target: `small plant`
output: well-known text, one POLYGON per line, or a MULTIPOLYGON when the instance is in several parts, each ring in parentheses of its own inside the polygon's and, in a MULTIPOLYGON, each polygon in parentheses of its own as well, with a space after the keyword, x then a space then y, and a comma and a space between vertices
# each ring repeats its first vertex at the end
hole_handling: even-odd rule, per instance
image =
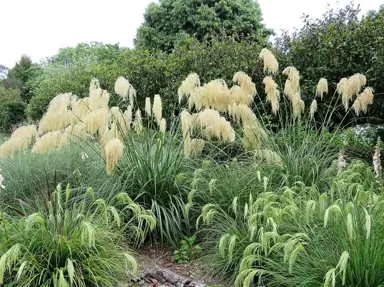
POLYGON ((184 237, 184 239, 180 241, 180 247, 176 250, 174 251, 173 256, 173 261, 179 264, 184 264, 189 262, 196 254, 201 249, 199 245, 195 245, 196 239, 196 235, 195 235, 188 237, 184 237))

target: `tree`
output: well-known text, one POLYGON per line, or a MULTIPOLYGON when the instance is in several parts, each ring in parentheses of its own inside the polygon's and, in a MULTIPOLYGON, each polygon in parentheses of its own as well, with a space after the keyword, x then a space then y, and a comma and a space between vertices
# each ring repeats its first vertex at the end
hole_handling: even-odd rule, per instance
POLYGON ((262 14, 259 4, 254 0, 160 0, 160 3, 151 3, 148 7, 144 15, 145 21, 138 29, 134 45, 138 48, 158 49, 169 52, 179 43, 181 43, 191 37, 195 37, 199 40, 216 35, 239 36, 254 40, 261 42, 271 35, 272 31, 266 28, 262 22, 262 14))
POLYGON ((32 61, 28 56, 24 55, 23 55, 20 60, 16 63, 14 67, 8 71, 7 78, 3 80, 4 87, 8 89, 21 89, 24 84, 28 81, 28 78, 26 74, 26 70, 28 70, 32 65, 32 61))
POLYGON ((16 89, 20 91, 21 100, 27 103, 30 99, 32 95, 32 89, 33 87, 29 84, 31 80, 39 76, 42 72, 41 67, 36 64, 33 64, 29 56, 23 55, 13 68, 8 71, 6 78, 2 81, 4 88, 9 89, 16 89))

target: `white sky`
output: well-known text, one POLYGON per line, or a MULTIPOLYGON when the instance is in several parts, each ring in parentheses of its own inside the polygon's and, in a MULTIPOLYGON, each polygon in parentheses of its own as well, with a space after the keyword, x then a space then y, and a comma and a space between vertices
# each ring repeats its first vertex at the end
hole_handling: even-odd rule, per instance
MULTIPOLYGON (((3 0, 0 6, 0 14, 2 25, 0 36, 0 63, 11 68, 22 54, 28 54, 34 62, 53 55, 62 47, 74 46, 79 42, 95 41, 107 43, 120 43, 120 45, 132 47, 136 31, 143 20, 143 14, 146 7, 153 0, 22 0, 3 0)), ((301 26, 300 16, 304 13, 314 17, 319 17, 326 9, 326 4, 330 3, 332 7, 343 7, 351 1, 349 0, 259 0, 266 25, 278 32, 282 29, 290 29, 301 26)), ((363 12, 373 9, 377 10, 383 0, 355 0, 355 4, 361 2, 363 12)))

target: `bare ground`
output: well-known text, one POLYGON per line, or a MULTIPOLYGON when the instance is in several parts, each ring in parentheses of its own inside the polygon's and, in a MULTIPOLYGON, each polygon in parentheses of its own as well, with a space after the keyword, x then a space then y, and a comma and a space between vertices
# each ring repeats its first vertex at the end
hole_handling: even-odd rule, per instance
POLYGON ((160 247, 153 245, 148 245, 138 250, 137 260, 142 267, 141 273, 134 283, 125 286, 156 287, 220 287, 226 287, 226 285, 221 284, 211 276, 208 271, 203 269, 200 261, 194 260, 186 264, 177 264, 172 261, 172 249, 168 248, 160 247))

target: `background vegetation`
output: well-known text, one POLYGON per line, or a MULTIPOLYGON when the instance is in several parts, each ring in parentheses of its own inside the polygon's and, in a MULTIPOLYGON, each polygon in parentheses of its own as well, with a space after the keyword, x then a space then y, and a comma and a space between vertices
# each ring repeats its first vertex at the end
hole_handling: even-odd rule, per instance
POLYGON ((134 251, 145 243, 156 243, 176 249, 177 261, 187 262, 194 246, 202 249, 200 264, 225 282, 223 286, 380 286, 384 284, 383 262, 377 259, 384 254, 383 232, 384 183, 382 169, 384 99, 384 7, 358 18, 359 9, 352 5, 336 11, 330 10, 320 19, 303 18, 304 26, 292 34, 284 33, 269 44, 268 37, 272 32, 263 26, 260 8, 251 0, 217 1, 193 1, 165 0, 147 7, 144 24, 138 30, 135 49, 100 43, 82 43, 72 48, 62 48, 57 55, 35 64, 25 55, 10 69, 0 65, 0 265, 0 283, 9 286, 114 286, 132 277, 137 268, 134 251), (367 83, 357 82, 359 90, 352 100, 365 97, 366 116, 356 116, 356 107, 345 110, 336 91, 338 80, 356 73, 366 74, 367 83), (283 94, 286 75, 281 71, 288 66, 295 66, 301 74, 299 94, 283 94), (324 76, 328 81, 324 98, 316 97, 317 83, 324 76), (280 66, 278 71, 262 69, 272 63, 280 66), (196 101, 203 92, 209 104, 196 101), (315 98, 319 102, 316 110, 311 104, 315 98), (278 108, 273 116, 271 105, 277 104, 278 108), (370 91, 368 87, 375 89, 373 103, 370 91), (6 136, 23 124, 11 137, 6 136), (184 96, 191 105, 187 108, 184 96))

